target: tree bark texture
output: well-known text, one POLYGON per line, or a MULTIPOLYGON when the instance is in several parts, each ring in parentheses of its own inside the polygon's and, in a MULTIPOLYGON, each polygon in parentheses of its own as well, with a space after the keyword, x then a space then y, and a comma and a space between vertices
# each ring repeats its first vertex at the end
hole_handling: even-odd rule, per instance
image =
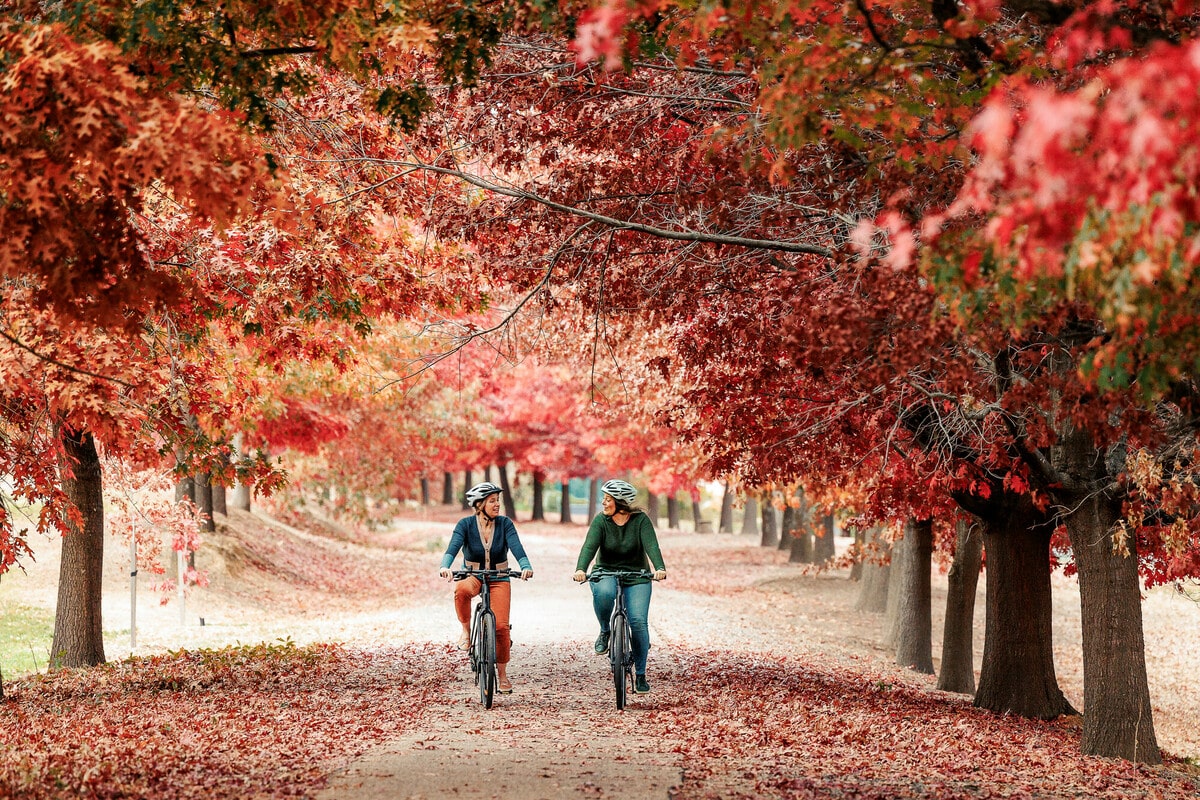
POLYGON ((421 506, 427 506, 430 504, 430 483, 428 477, 423 476, 420 480, 421 506))
POLYGON ((986 624, 982 669, 974 703, 976 707, 1038 719, 1052 719, 1075 712, 1057 684, 1052 649, 1052 600, 1050 582, 1049 545, 1053 524, 1047 515, 1037 510, 1027 496, 994 492, 986 516, 981 516, 986 562, 986 624))
POLYGON ((1084 431, 1072 431, 1062 438, 1058 456, 1063 470, 1085 484, 1079 492, 1056 491, 1077 564, 1080 592, 1084 679, 1084 710, 1081 746, 1082 753, 1153 764, 1163 763, 1154 728, 1146 668, 1140 582, 1135 537, 1131 534, 1121 546, 1117 540, 1122 501, 1103 488, 1108 483, 1103 458, 1084 431))
POLYGON ((855 610, 874 613, 885 613, 887 608, 891 566, 890 559, 889 544, 882 539, 882 530, 876 527, 864 534, 869 546, 864 549, 864 558, 859 592, 855 607, 855 610))
MULTIPOLYGON (((861 581, 863 573, 863 562, 861 557, 854 560, 851 566, 850 573, 850 581, 861 581)), ((860 527, 855 529, 853 533, 854 543, 856 552, 861 554, 866 540, 866 535, 865 530, 860 527)))
MULTIPOLYGON (((660 514, 660 505, 659 496, 654 493, 649 493, 648 496, 646 513, 653 525, 657 528, 659 524, 660 514)), ((589 512, 589 520, 594 518, 596 512, 594 509, 589 512)), ((593 481, 593 491, 595 491, 595 481, 593 481)))
POLYGON ((443 490, 442 505, 452 505, 454 502, 454 487, 453 474, 448 471, 444 471, 443 478, 443 490))
POLYGON ((531 519, 535 521, 545 521, 543 504, 544 482, 542 475, 535 471, 533 475, 532 500, 532 512, 531 519))
POLYGON ((711 522, 704 520, 702 514, 700 504, 696 499, 691 502, 692 516, 694 524, 694 531, 697 533, 712 533, 711 522))
POLYGON ((718 532, 733 534, 733 506, 734 494, 729 481, 725 481, 723 487, 722 501, 718 525, 718 532))
POLYGON ((893 584, 889 589, 889 599, 894 591, 898 598, 895 620, 895 642, 896 664, 924 674, 933 674, 931 629, 932 625, 931 599, 932 595, 931 578, 933 543, 932 520, 912 520, 907 524, 904 537, 897 545, 905 554, 901 561, 903 569, 891 571, 893 584))
POLYGON ((974 672, 973 639, 973 625, 976 595, 983 550, 982 533, 978 525, 966 520, 956 522, 956 549, 948 577, 948 588, 943 635, 942 655, 937 686, 941 690, 974 695, 976 687, 974 672))
POLYGON ((471 504, 466 499, 465 493, 474 485, 473 474, 470 469, 464 471, 464 492, 462 496, 461 507, 464 510, 471 510, 471 504))
POLYGON ((572 519, 570 505, 570 497, 569 480, 560 481, 560 524, 572 524, 572 519))
POLYGON ((497 467, 498 480, 502 490, 501 497, 506 516, 510 519, 516 521, 515 501, 512 495, 509 483, 506 464, 498 464, 497 467))
POLYGON ((213 513, 228 517, 226 487, 219 483, 213 483, 212 489, 213 513))
POLYGON ((101 617, 104 535, 104 521, 101 466, 94 440, 90 433, 70 431, 64 427, 60 432, 66 463, 62 465, 62 486, 65 494, 80 512, 82 524, 76 529, 73 525, 64 533, 56 613, 50 660, 51 668, 93 666, 105 662, 101 617))
MULTIPOLYGON (((591 478, 588 482, 588 502, 587 521, 590 525, 590 521, 595 518, 600 508, 599 489, 600 481, 596 478, 591 478)), ((652 523, 657 526, 658 522, 658 504, 657 497, 653 493, 649 494, 647 514, 650 518, 652 523)))
POLYGON ((679 530, 680 524, 680 513, 678 499, 673 495, 667 497, 668 528, 672 530, 679 530))
POLYGON ((760 545, 764 547, 777 547, 779 542, 779 532, 777 516, 772 497, 768 495, 763 498, 761 505, 762 528, 760 545))
POLYGON ((746 500, 744 508, 741 529, 741 535, 751 535, 755 536, 759 534, 758 515, 758 499, 750 495, 746 500))
POLYGON ((203 516, 200 525, 200 530, 211 533, 216 531, 214 516, 214 499, 210 473, 201 473, 196 476, 196 496, 198 508, 203 516))
POLYGON ((814 561, 818 564, 823 564, 832 560, 836 554, 835 532, 836 526, 833 514, 824 514, 814 531, 814 561))

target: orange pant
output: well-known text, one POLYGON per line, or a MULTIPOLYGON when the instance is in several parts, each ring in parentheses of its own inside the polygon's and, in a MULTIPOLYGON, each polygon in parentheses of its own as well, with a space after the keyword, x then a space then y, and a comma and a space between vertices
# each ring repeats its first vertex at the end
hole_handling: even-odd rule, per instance
MULTIPOLYGON (((509 663, 511 645, 510 622, 511 587, 509 581, 489 581, 490 603, 496 618, 496 663, 505 664, 509 663)), ((456 583, 454 591, 455 608, 459 621, 465 626, 470 623, 472 600, 480 594, 482 586, 478 578, 470 577, 456 583)))

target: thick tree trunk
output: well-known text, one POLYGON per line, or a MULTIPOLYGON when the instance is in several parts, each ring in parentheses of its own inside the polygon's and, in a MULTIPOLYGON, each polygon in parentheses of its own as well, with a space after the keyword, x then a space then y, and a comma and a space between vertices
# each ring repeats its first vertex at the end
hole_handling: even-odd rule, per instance
POLYGON ((492 482, 491 469, 491 465, 485 465, 484 470, 483 476, 483 480, 487 482, 492 482))
POLYGON ((1084 711, 1081 749, 1084 754, 1118 758, 1152 764, 1162 763, 1154 728, 1145 659, 1141 596, 1135 537, 1131 535, 1118 542, 1113 537, 1119 530, 1121 500, 1101 488, 1107 483, 1103 458, 1086 434, 1074 430, 1062 438, 1058 456, 1065 472, 1082 480, 1086 488, 1077 492, 1057 491, 1079 573, 1084 680, 1084 711))
POLYGON ((977 587, 983 548, 981 532, 976 525, 961 519, 956 525, 956 547, 953 562, 948 575, 948 589, 943 637, 942 656, 937 686, 941 690, 966 694, 975 694, 973 643, 973 622, 977 587))
POLYGON ((711 522, 703 519, 700 504, 697 500, 692 500, 691 505, 695 533, 711 533, 712 529, 711 522))
MULTIPOLYGON (((648 496, 646 513, 652 524, 657 528, 659 524, 660 514, 660 507, 659 496, 651 491, 648 496)), ((594 518, 596 511, 594 507, 590 506, 589 519, 594 518)), ((596 482, 593 480, 593 492, 596 492, 596 482)), ((594 505, 594 499, 589 502, 594 505)))
POLYGON ((897 665, 927 674, 933 674, 931 629, 932 625, 931 600, 932 593, 931 580, 933 537, 931 520, 914 520, 907 523, 905 534, 898 546, 904 551, 901 570, 892 570, 893 585, 888 589, 890 598, 894 589, 898 599, 895 622, 895 648, 897 665))
POLYGON ((814 561, 818 564, 824 564, 832 560, 836 554, 836 544, 835 540, 836 524, 832 514, 824 514, 815 529, 814 552, 814 561))
POLYGON ((560 507, 560 524, 572 524, 572 519, 570 505, 570 497, 569 480, 560 481, 560 507))
POLYGON ((859 593, 855 606, 855 610, 876 613, 884 613, 887 609, 891 567, 887 543, 881 540, 881 529, 872 527, 865 537, 870 545, 865 550, 859 593))
POLYGON ((994 492, 987 516, 981 516, 986 562, 986 625, 982 669, 974 705, 1000 714, 1010 713, 1030 718, 1049 719, 1075 712, 1057 684, 1053 659, 1049 545, 1053 523, 1034 508, 1028 497, 994 492))
POLYGON ((780 540, 776 512, 773 502, 773 497, 763 497, 761 512, 762 520, 761 547, 777 547, 780 540))
POLYGON ((497 472, 499 484, 502 490, 501 497, 506 516, 510 519, 516 521, 515 501, 512 495, 509 483, 506 464, 497 464, 497 472))
POLYGON ((196 476, 196 495, 197 505, 203 517, 200 526, 200 530, 206 532, 215 532, 213 492, 210 473, 201 473, 196 476))
MULTIPOLYGON (((789 557, 789 563, 813 563, 813 553, 812 534, 808 524, 807 513, 808 507, 802 493, 800 507, 792 508, 789 504, 788 509, 792 511, 790 525, 785 523, 784 530, 785 537, 789 537, 790 552, 789 557)), ((788 514, 785 510, 785 520, 788 514)))
POLYGON ((531 519, 535 521, 544 521, 543 497, 544 491, 543 476, 536 470, 533 474, 532 499, 532 514, 531 519))
MULTIPOLYGON (((850 575, 850 580, 856 582, 861 580, 863 575, 863 562, 861 557, 854 560, 851 566, 850 575)), ((866 540, 866 535, 865 530, 860 527, 855 529, 853 535, 856 552, 861 553, 866 540)))
POLYGON ((225 486, 215 482, 211 487, 212 493, 212 502, 214 514, 218 514, 224 516, 228 516, 227 505, 227 495, 225 486))
MULTIPOLYGON (((229 500, 230 505, 237 509, 247 512, 251 511, 251 496, 250 487, 244 484, 240 480, 235 482, 229 500)), ((239 457, 243 452, 243 444, 242 435, 239 433, 234 436, 233 443, 235 457, 239 457)))
POLYGON ((428 477, 424 476, 420 478, 420 487, 421 505, 426 508, 430 503, 430 483, 428 477))
POLYGON ((718 526, 718 533, 733 533, 733 506, 734 494, 729 481, 725 481, 724 484, 718 526))
POLYGON ((51 668, 92 666, 105 662, 101 617, 104 527, 101 465, 92 435, 86 432, 74 432, 63 428, 60 433, 66 461, 62 469, 62 489, 81 514, 82 526, 64 531, 56 614, 50 659, 51 668))
POLYGON ((197 504, 197 499, 196 484, 194 478, 190 475, 180 479, 176 484, 175 489, 175 502, 178 503, 186 499, 190 501, 194 504, 197 504))
POLYGON ((461 502, 461 508, 464 510, 471 510, 471 504, 467 502, 465 494, 474 484, 473 475, 472 471, 468 469, 464 471, 464 491, 461 502))
POLYGON ((679 502, 673 494, 667 497, 668 528, 672 530, 679 530, 680 526, 680 517, 679 502))
POLYGON ((454 502, 454 487, 453 474, 448 471, 444 471, 443 478, 443 488, 442 505, 452 505, 454 502))
POLYGON ((753 496, 749 496, 746 500, 743 515, 741 530, 741 535, 757 536, 759 532, 758 518, 759 514, 758 509, 758 502, 757 498, 753 496))

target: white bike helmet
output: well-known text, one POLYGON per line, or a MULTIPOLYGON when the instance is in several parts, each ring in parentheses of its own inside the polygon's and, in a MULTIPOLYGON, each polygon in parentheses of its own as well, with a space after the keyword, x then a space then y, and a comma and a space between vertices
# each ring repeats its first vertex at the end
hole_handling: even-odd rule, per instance
POLYGON ((502 488, 490 482, 483 482, 474 486, 467 491, 465 497, 469 505, 473 505, 477 502, 486 498, 493 494, 498 494, 502 492, 502 488))
POLYGON ((626 505, 631 506, 636 502, 637 496, 637 491, 634 486, 627 482, 619 479, 613 479, 605 482, 601 487, 602 492, 611 496, 614 500, 622 502, 626 505))

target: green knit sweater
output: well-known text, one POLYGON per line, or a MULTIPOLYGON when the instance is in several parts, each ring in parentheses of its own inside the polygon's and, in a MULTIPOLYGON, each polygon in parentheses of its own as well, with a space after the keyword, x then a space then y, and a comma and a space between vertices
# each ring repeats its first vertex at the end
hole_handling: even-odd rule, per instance
MULTIPOLYGON (((586 570, 594 557, 596 567, 605 569, 639 571, 648 569, 665 570, 665 568, 653 524, 645 513, 638 512, 631 516, 623 527, 616 525, 611 518, 601 513, 596 515, 590 526, 577 561, 577 570, 586 570)), ((647 578, 622 580, 623 586, 648 582, 647 578)))

